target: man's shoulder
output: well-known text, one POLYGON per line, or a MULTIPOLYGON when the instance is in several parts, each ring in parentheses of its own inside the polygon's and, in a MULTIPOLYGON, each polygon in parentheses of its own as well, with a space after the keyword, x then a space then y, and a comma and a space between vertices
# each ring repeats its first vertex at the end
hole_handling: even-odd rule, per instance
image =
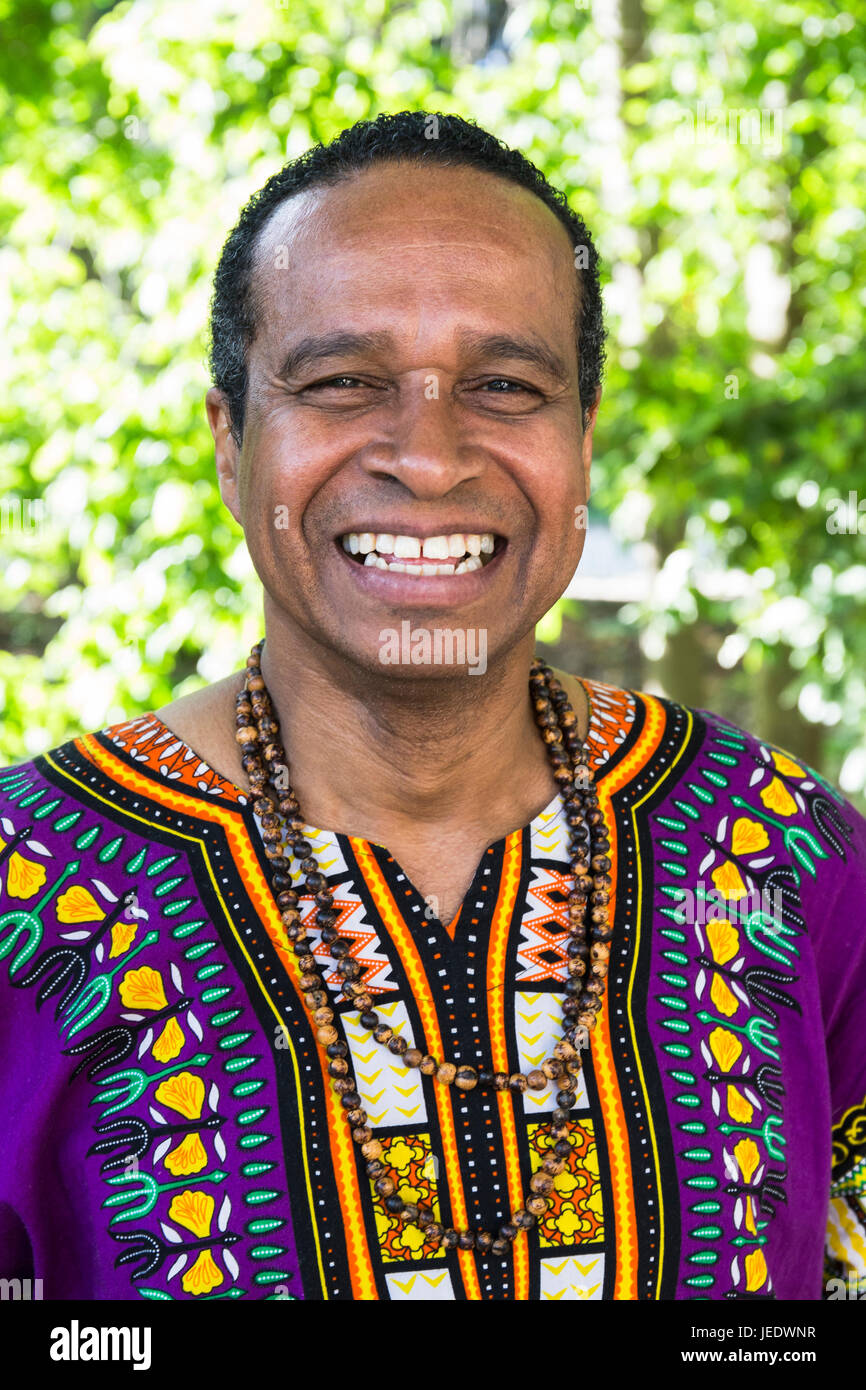
POLYGON ((824 780, 801 757, 740 725, 724 715, 705 707, 688 705, 660 692, 636 687, 620 686, 572 673, 557 670, 556 675, 575 705, 585 699, 592 730, 596 736, 608 725, 619 724, 623 733, 627 726, 645 727, 648 711, 661 712, 662 717, 679 722, 684 727, 698 728, 705 738, 727 739, 742 746, 749 758, 760 757, 763 761, 784 760, 787 771, 802 770, 820 781, 824 780))
MULTIPOLYGON (((744 760, 750 771, 750 781, 753 786, 762 781, 765 769, 793 782, 799 782, 805 790, 823 792, 839 805, 848 805, 843 795, 824 774, 817 770, 799 750, 779 744, 766 735, 755 731, 716 711, 700 706, 691 706, 655 694, 653 698, 672 710, 681 711, 702 729, 705 744, 712 741, 717 761, 727 756, 733 764, 744 760)), ((639 698, 645 700, 648 692, 632 692, 639 698)))
POLYGON ((658 692, 634 687, 621 687, 570 674, 568 680, 587 689, 594 713, 600 697, 606 704, 631 711, 644 710, 649 706, 661 707, 669 716, 684 717, 703 732, 704 738, 727 740, 733 745, 739 745, 747 754, 748 760, 759 759, 762 763, 774 765, 790 776, 809 777, 839 801, 844 799, 834 786, 798 752, 779 745, 769 738, 751 730, 722 714, 706 707, 690 705, 658 692))
POLYGON ((834 850, 845 858, 862 860, 866 876, 866 819, 858 808, 798 750, 784 746, 714 710, 682 703, 656 692, 613 686, 582 677, 567 677, 584 688, 589 696, 594 741, 621 742, 629 729, 655 744, 659 720, 681 727, 680 745, 694 732, 697 763, 703 770, 699 779, 708 781, 701 800, 706 812, 719 801, 715 789, 731 802, 743 821, 761 822, 766 831, 780 830, 796 864, 799 856, 816 850, 814 836, 830 841, 834 850))
POLYGON ((861 905, 866 899, 866 820, 860 810, 798 750, 787 748, 710 709, 689 706, 643 692, 631 692, 640 700, 657 700, 671 715, 687 715, 699 730, 699 751, 689 769, 689 787, 702 797, 697 813, 710 827, 704 837, 708 849, 727 856, 723 877, 768 882, 786 893, 790 884, 803 910, 802 924, 811 935, 832 928, 859 951, 866 942, 866 916, 861 905), (838 920, 842 911, 845 929, 838 920))
POLYGON ((154 722, 156 717, 152 712, 78 734, 72 734, 62 742, 33 755, 0 767, 0 794, 14 784, 20 784, 25 778, 42 777, 58 762, 64 762, 86 750, 97 739, 121 744, 149 721, 154 722))
POLYGON ((175 742, 193 755, 192 749, 209 768, 223 768, 228 778, 239 769, 232 714, 234 699, 241 677, 240 672, 175 700, 161 708, 138 714, 91 731, 71 736, 63 742, 29 758, 0 767, 0 792, 9 779, 16 780, 37 775, 59 759, 64 760, 93 746, 94 740, 111 743, 122 750, 135 749, 133 756, 145 761, 145 751, 155 740, 165 744, 175 742))
MULTIPOLYGON (((152 800, 161 801, 167 793, 188 792, 194 796, 217 797, 234 804, 245 800, 243 774, 232 729, 220 742, 221 727, 212 730, 211 739, 191 741, 186 722, 172 715, 182 702, 157 711, 149 711, 69 739, 30 758, 0 768, 0 857, 12 825, 23 819, 48 833, 54 821, 48 808, 62 801, 88 802, 89 813, 99 818, 103 813, 100 799, 107 796, 113 805, 119 804, 120 792, 145 787, 152 800)), ((113 813, 106 804, 104 812, 110 820, 113 813)))

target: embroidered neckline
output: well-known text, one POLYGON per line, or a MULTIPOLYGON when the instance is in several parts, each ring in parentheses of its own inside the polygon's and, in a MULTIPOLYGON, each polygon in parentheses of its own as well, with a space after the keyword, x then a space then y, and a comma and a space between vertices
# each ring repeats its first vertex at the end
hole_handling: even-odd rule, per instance
MULTIPOLYGON (((156 713, 152 711, 104 729, 101 734, 156 781, 173 783, 243 806, 248 805, 248 795, 244 790, 220 774, 164 723, 156 713)), ((634 721, 636 696, 634 692, 576 676, 588 701, 589 717, 586 739, 593 768, 602 775, 617 746, 623 742, 634 721)), ((561 794, 557 791, 527 826, 514 828, 533 832, 562 812, 561 794)), ((341 833, 310 825, 305 828, 310 836, 317 839, 341 833)), ((373 847, 388 849, 377 842, 364 840, 373 847)))

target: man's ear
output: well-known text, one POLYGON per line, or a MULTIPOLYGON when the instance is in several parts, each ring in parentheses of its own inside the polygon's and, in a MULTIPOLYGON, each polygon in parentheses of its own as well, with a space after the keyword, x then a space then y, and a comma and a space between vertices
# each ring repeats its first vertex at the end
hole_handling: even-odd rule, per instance
POLYGON ((585 483, 585 495, 589 500, 590 492, 590 479, 594 430, 600 403, 602 391, 600 385, 596 392, 594 400, 587 413, 587 420, 584 428, 581 449, 585 483))
POLYGON ((240 525, 240 512, 238 492, 238 473, 240 448, 232 432, 232 421, 226 397, 220 389, 213 387, 208 390, 206 397, 207 417, 214 441, 217 477, 222 500, 234 518, 240 525))

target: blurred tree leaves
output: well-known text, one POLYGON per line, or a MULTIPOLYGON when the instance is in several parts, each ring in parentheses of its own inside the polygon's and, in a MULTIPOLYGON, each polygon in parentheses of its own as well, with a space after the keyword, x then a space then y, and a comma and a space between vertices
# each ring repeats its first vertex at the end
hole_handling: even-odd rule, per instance
POLYGON ((808 727, 823 769, 854 795, 866 785, 866 550, 862 536, 827 529, 834 499, 866 487, 863 468, 864 292, 858 270, 866 261, 866 46, 852 12, 812 0, 767 7, 756 0, 487 0, 130 0, 117 4, 2 0, 0 60, 0 294, 3 312, 0 468, 4 501, 0 609, 3 754, 10 759, 146 708, 234 668, 259 629, 258 594, 238 529, 219 503, 203 409, 208 284, 223 238, 247 197, 285 160, 357 119, 404 108, 460 111, 521 148, 571 197, 597 235, 606 265, 611 358, 597 437, 596 500, 623 538, 654 543, 660 572, 645 600, 620 611, 673 693, 694 630, 718 631, 718 651, 700 659, 747 675, 769 736, 808 727), (13 523, 26 499, 43 499, 48 515, 34 530, 13 523))

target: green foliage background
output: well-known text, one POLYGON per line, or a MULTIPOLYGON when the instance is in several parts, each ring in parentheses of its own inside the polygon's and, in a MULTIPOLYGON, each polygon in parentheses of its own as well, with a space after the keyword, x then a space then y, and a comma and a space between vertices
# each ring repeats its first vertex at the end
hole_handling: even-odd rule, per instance
MULTIPOLYGON (((866 778, 866 548, 863 536, 827 530, 833 499, 863 490, 864 283, 854 270, 866 264, 866 54, 862 26, 844 7, 805 0, 768 6, 755 0, 349 0, 131 0, 118 4, 0 0, 0 298, 2 542, 0 687, 4 710, 0 756, 11 761, 149 707, 234 669, 259 631, 259 597, 239 531, 219 502, 203 408, 208 283, 223 239, 250 193, 287 159, 357 119, 404 108, 460 112, 522 149, 571 197, 595 232, 606 264, 610 363, 597 440, 594 502, 626 541, 650 540, 662 567, 645 598, 614 611, 611 643, 636 631, 654 686, 692 703, 707 703, 810 758, 861 804, 866 778), (744 139, 737 112, 756 109, 782 126, 781 138, 744 139), (15 526, 8 507, 43 498, 48 515, 34 530, 15 526)), ((540 629, 547 641, 582 610, 564 602, 540 629)))

